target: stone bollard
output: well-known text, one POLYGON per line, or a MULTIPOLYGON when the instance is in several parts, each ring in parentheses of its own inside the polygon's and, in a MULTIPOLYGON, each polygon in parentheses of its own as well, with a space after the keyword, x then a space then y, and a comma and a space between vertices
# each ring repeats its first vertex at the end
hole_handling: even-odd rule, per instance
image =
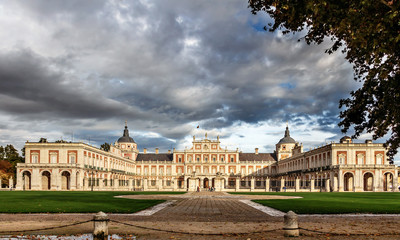
POLYGON ((284 226, 283 228, 285 237, 297 237, 299 236, 298 219, 297 215, 292 211, 290 211, 284 215, 284 226))
POLYGON ((108 239, 108 225, 109 219, 107 215, 104 212, 100 212, 96 214, 93 219, 94 223, 93 239, 96 240, 104 240, 108 239))

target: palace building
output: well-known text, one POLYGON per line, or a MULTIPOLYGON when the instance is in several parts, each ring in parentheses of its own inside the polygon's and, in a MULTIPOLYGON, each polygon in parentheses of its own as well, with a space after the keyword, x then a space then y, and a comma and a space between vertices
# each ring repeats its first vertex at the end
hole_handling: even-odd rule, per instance
POLYGON ((183 150, 174 150, 160 154, 157 147, 154 153, 148 153, 146 148, 140 153, 137 144, 129 135, 127 124, 122 136, 106 151, 81 142, 69 142, 53 143, 42 141, 38 143, 26 142, 25 147, 26 162, 17 164, 17 190, 59 190, 108 191, 194 191, 212 188, 216 191, 290 191, 303 192, 332 191, 346 192, 379 191, 393 191, 397 190, 398 174, 396 166, 390 163, 386 156, 386 150, 383 145, 368 140, 363 143, 354 143, 350 137, 343 137, 339 143, 332 143, 304 152, 302 146, 291 137, 287 126, 283 138, 279 140, 273 153, 260 153, 256 147, 254 153, 243 153, 238 149, 230 149, 222 146, 219 137, 210 140, 206 134, 204 139, 197 139, 193 136, 192 146, 183 150))

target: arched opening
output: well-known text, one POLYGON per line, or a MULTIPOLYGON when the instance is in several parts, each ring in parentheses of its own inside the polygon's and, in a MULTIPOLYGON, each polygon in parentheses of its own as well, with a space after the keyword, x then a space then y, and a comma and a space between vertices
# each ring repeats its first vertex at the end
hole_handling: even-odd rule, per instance
POLYGON ((354 179, 354 178, 353 174, 348 172, 344 176, 344 191, 353 191, 354 179))
POLYGON ((178 188, 184 188, 184 177, 180 177, 179 179, 178 177, 178 188))
POLYGON ((28 171, 24 171, 22 176, 23 178, 24 185, 23 186, 23 190, 30 190, 31 188, 31 173, 28 171))
POLYGON ((51 188, 51 176, 50 172, 46 171, 43 171, 42 174, 42 190, 50 190, 51 188))
POLYGON ((186 181, 187 190, 188 188, 189 190, 189 185, 190 187, 189 182, 189 177, 186 181))
POLYGON ((215 188, 215 178, 212 178, 212 182, 211 187, 215 188))
POLYGON ((384 184, 383 182, 384 191, 393 191, 393 174, 388 172, 384 174, 384 184))
POLYGON ((364 191, 373 191, 373 174, 369 172, 364 174, 364 191))
POLYGON ((203 187, 205 188, 209 188, 209 179, 207 178, 205 178, 203 182, 203 187))
POLYGON ((70 173, 66 171, 63 171, 61 177, 62 175, 62 179, 61 184, 62 184, 61 189, 64 190, 70 190, 70 173))

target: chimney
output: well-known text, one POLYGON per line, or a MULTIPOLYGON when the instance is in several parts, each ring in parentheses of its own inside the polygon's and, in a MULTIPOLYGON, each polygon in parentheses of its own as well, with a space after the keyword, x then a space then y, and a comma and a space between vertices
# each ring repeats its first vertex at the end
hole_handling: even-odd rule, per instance
POLYGON ((260 149, 256 148, 255 149, 255 154, 256 154, 260 153, 257 151, 260 149))
POLYGON ((171 150, 168 150, 169 155, 171 152, 171 150))
POLYGON ((158 154, 159 152, 159 148, 155 148, 155 153, 158 154))
POLYGON ((143 151, 144 154, 147 154, 147 148, 144 148, 143 151))

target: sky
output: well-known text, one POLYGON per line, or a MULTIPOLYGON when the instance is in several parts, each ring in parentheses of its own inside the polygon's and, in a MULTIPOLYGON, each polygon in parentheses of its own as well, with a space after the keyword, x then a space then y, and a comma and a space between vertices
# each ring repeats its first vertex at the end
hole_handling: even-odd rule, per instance
MULTIPOLYGON (((52 141, 61 139, 69 141, 82 142, 97 146, 105 142, 115 142, 122 134, 126 120, 131 134, 141 151, 146 147, 150 153, 157 147, 163 152, 173 148, 180 149, 191 146, 192 136, 203 139, 206 132, 211 140, 220 135, 221 145, 233 149, 239 148, 242 152, 253 152, 256 147, 262 152, 273 152, 276 144, 283 136, 287 121, 292 137, 303 144, 306 150, 340 139, 344 136, 338 126, 339 118, 339 100, 348 97, 350 92, 361 86, 354 81, 352 67, 340 52, 329 55, 323 52, 332 44, 329 40, 320 45, 308 45, 301 40, 303 33, 283 35, 280 31, 272 32, 263 31, 263 27, 272 20, 264 13, 252 15, 245 0, 213 1, 156 0, 152 1, 84 1, 78 0, 60 1, 20 1, 0 1, 0 145, 12 144, 20 150, 26 141, 36 142, 42 137, 52 141)), ((357 141, 362 142, 372 136, 365 133, 357 141)), ((398 155, 395 163, 400 163, 398 155)))

